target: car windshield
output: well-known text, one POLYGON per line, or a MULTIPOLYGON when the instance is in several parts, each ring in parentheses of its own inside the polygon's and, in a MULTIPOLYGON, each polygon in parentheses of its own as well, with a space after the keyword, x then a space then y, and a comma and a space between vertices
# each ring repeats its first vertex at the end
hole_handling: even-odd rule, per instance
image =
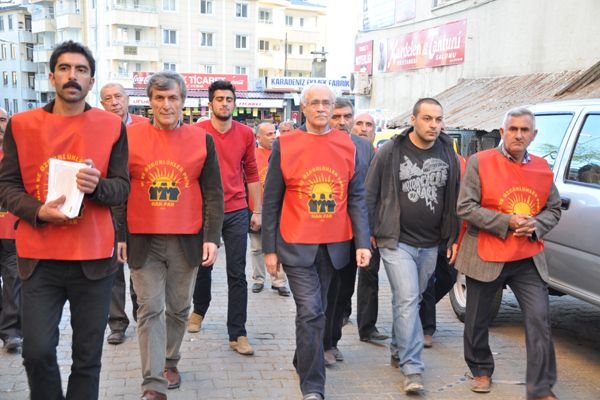
POLYGON ((536 137, 530 145, 528 149, 530 153, 546 159, 552 169, 553 168, 560 146, 573 117, 572 113, 565 114, 536 114, 536 128, 538 132, 536 137))

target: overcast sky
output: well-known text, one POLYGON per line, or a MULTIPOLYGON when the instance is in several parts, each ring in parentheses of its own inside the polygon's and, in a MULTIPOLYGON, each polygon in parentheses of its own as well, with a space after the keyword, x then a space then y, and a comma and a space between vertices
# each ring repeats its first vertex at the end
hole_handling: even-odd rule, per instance
POLYGON ((360 0, 329 0, 321 2, 327 5, 328 9, 327 32, 327 43, 326 47, 327 55, 327 77, 338 78, 342 76, 349 78, 354 66, 354 46, 355 38, 358 27, 359 15, 361 4, 360 0))

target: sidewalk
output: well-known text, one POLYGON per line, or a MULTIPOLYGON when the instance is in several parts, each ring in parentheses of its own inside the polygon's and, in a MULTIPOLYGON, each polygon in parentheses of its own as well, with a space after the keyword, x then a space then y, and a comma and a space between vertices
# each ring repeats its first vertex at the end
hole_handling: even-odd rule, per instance
MULTIPOLYGON (((295 345, 294 328, 295 306, 292 298, 281 297, 267 285, 261 293, 256 294, 249 291, 249 302, 247 327, 249 339, 255 350, 255 356, 242 356, 229 349, 225 322, 227 297, 224 255, 222 249, 213 273, 213 300, 200 333, 185 335, 179 369, 182 375, 181 388, 167 392, 170 399, 192 400, 199 399, 301 399, 298 380, 291 364, 295 345)), ((525 354, 519 312, 511 312, 501 315, 504 324, 492 330, 492 344, 497 363, 494 392, 483 396, 471 392, 465 374, 467 369, 463 359, 462 324, 455 317, 446 298, 438 306, 438 331, 434 338, 434 348, 424 350, 426 394, 416 397, 430 399, 484 399, 524 399, 525 354)), ((390 366, 387 342, 380 346, 359 341, 353 306, 352 324, 345 326, 339 347, 346 359, 327 372, 326 399, 408 399, 401 390, 402 377, 398 370, 390 366)), ((99 398, 109 400, 135 400, 140 398, 141 371, 134 321, 127 331, 127 342, 117 346, 105 344, 99 398)), ((571 344, 560 346, 557 340, 557 353, 559 368, 559 383, 556 393, 562 398, 588 400, 600 397, 600 389, 597 379, 600 369, 600 357, 597 352, 588 355, 584 347, 578 355, 571 344), (580 362, 588 357, 582 382, 577 380, 581 366, 572 362, 580 362)), ((0 355, 0 400, 22 400, 28 398, 28 386, 20 355, 0 355)), ((61 323, 61 337, 58 354, 63 380, 69 375, 71 334, 67 305, 61 323)), ((382 267, 380 277, 380 312, 378 327, 388 335, 391 331, 391 305, 389 284, 382 267)), ((515 301, 505 294, 505 302, 515 301)), ((248 266, 247 276, 252 275, 248 266)), ((128 315, 131 306, 128 302, 128 315)))

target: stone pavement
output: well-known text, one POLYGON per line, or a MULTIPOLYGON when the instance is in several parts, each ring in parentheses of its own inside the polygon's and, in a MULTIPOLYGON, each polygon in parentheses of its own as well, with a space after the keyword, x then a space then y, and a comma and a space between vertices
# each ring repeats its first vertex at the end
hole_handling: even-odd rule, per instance
MULTIPOLYGON (((168 392, 169 399, 191 400, 198 399, 301 399, 297 377, 291 363, 294 347, 294 323, 295 309, 293 299, 281 297, 267 286, 259 295, 249 291, 248 336, 255 350, 255 356, 241 356, 229 349, 225 324, 227 296, 224 256, 222 250, 213 274, 213 300, 200 334, 186 334, 182 348, 182 359, 179 365, 182 376, 182 388, 168 392)), ((514 297, 505 292, 502 309, 492 330, 491 343, 496 359, 495 387, 489 395, 478 395, 469 390, 462 350, 462 324, 455 318, 447 298, 438 305, 438 331, 434 338, 434 348, 423 351, 426 367, 424 378, 427 391, 417 398, 434 399, 524 399, 525 354, 521 315, 514 297)), ((600 350, 598 344, 600 333, 600 309, 565 296, 552 301, 559 374, 556 392, 562 400, 591 400, 600 398, 600 350)), ((339 347, 345 355, 345 360, 327 371, 327 399, 346 400, 367 398, 376 400, 408 398, 401 390, 402 375, 389 365, 389 353, 385 344, 380 346, 359 341, 353 313, 352 323, 346 326, 339 347)), ((100 389, 100 399, 139 399, 141 378, 139 355, 134 322, 127 331, 127 342, 117 346, 105 344, 100 389)), ((28 385, 20 356, 1 353, 0 358, 0 400, 19 400, 28 398, 28 385)), ((71 334, 67 304, 61 323, 61 336, 58 353, 63 379, 69 374, 71 334)), ((379 329, 389 334, 391 330, 390 288, 382 267, 381 279, 379 329)))

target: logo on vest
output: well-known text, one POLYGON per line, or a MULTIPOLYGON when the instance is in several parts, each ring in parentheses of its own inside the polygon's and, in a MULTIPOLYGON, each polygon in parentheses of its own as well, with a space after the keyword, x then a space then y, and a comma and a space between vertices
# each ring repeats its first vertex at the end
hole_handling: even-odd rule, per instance
POLYGON ((513 214, 521 214, 533 216, 538 214, 540 210, 540 199, 537 193, 531 188, 524 186, 518 186, 510 188, 503 193, 498 203, 498 209, 504 213, 513 214))
POLYGON ((147 186, 148 198, 152 206, 157 207, 174 207, 180 199, 182 193, 182 189, 189 187, 189 179, 187 174, 181 165, 171 160, 156 160, 146 166, 141 176, 142 186, 147 186))
POLYGON ((307 203, 308 211, 311 218, 318 219, 327 219, 332 218, 338 208, 338 204, 336 198, 341 198, 344 194, 344 185, 337 171, 329 167, 323 166, 318 166, 311 169, 304 173, 300 182, 302 190, 309 199, 307 203))
MULTIPOLYGON (((47 197, 48 191, 49 169, 49 159, 47 159, 44 163, 40 165, 35 177, 34 197, 40 201, 45 202, 47 197)), ((66 154, 53 155, 48 158, 53 158, 60 160, 80 163, 84 163, 84 159, 77 155, 70 153, 64 153, 66 154)), ((78 223, 78 219, 82 217, 85 206, 85 202, 83 202, 78 217, 63 222, 64 225, 74 225, 78 223)), ((54 198, 49 200, 55 200, 54 198)))

